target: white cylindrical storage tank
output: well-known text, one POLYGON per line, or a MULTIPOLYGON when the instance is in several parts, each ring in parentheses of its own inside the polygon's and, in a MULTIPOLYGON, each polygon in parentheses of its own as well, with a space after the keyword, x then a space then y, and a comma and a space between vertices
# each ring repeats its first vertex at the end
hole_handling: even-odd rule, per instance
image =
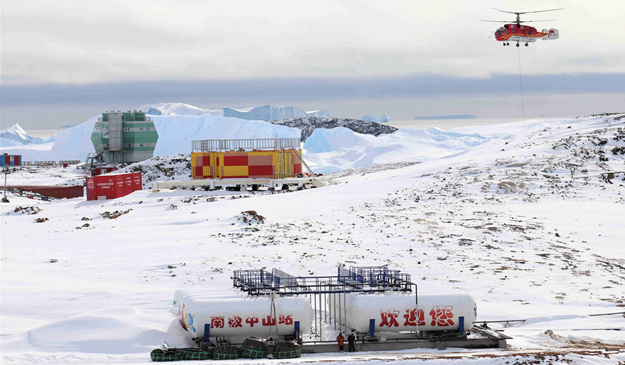
POLYGON ((295 331, 295 322, 299 322, 300 328, 300 334, 310 332, 313 314, 312 308, 306 299, 298 297, 284 297, 274 296, 273 301, 271 296, 255 297, 244 295, 211 295, 205 292, 193 291, 176 291, 175 296, 175 301, 180 313, 183 326, 195 337, 204 337, 205 323, 210 325, 210 337, 243 338, 253 336, 266 338, 270 336, 285 335, 293 335, 295 331))
POLYGON ((476 303, 470 294, 459 291, 454 292, 424 293, 418 293, 418 311, 415 295, 391 292, 383 294, 348 294, 347 322, 349 327, 361 332, 369 332, 370 320, 375 320, 375 332, 394 332, 419 330, 424 332, 435 331, 457 331, 459 327, 459 317, 464 317, 464 330, 472 328, 476 319, 476 303))

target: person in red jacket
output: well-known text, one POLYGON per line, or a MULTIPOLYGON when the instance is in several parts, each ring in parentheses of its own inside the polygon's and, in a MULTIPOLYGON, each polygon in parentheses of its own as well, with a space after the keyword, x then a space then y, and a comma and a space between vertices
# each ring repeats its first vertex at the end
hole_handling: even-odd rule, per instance
POLYGON ((344 348, 344 343, 345 339, 341 332, 337 337, 336 339, 338 344, 339 350, 341 352, 343 352, 344 348))

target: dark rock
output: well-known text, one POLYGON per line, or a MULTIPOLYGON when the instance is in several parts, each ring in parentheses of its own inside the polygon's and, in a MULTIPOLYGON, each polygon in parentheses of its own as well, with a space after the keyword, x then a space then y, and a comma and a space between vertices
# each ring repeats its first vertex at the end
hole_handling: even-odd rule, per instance
POLYGON ((331 129, 339 127, 344 127, 358 133, 378 136, 384 134, 391 134, 398 130, 397 128, 374 122, 370 122, 354 119, 338 118, 303 117, 305 118, 300 118, 281 120, 267 121, 270 123, 298 129, 301 129, 301 139, 303 143, 311 136, 315 129, 320 128, 327 129, 331 129))

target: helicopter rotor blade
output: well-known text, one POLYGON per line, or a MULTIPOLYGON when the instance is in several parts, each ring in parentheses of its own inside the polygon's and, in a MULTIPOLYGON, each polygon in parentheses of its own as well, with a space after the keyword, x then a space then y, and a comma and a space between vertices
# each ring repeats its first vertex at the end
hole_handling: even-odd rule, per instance
POLYGON ((521 14, 538 13, 554 11, 564 10, 564 8, 559 8, 557 9, 552 9, 536 11, 523 12, 519 14, 521 14))
MULTIPOLYGON (((523 21, 525 20, 520 20, 519 23, 541 22, 556 21, 558 21, 558 19, 550 19, 546 20, 531 20, 523 21)), ((480 21, 487 22, 506 23, 516 23, 516 20, 509 20, 505 21, 501 20, 478 20, 480 21)))
POLYGON ((497 10, 501 12, 513 14, 521 14, 523 13, 515 12, 507 11, 495 8, 490 8, 496 10, 497 10))
POLYGON ((550 19, 548 20, 534 20, 524 21, 520 21, 521 23, 538 22, 556 21, 559 19, 550 19))
POLYGON ((523 14, 536 13, 547 12, 551 11, 555 11, 564 10, 564 8, 550 9, 537 11, 519 12, 513 12, 499 9, 495 8, 490 8, 501 12, 519 15, 523 14))

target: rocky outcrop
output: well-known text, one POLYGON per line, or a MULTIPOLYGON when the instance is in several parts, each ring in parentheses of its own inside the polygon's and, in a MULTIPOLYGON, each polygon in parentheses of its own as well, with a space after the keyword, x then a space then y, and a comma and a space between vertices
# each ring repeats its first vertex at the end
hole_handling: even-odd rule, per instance
POLYGON ((390 134, 398 130, 397 128, 374 122, 369 122, 355 119, 339 118, 329 118, 305 117, 303 118, 299 118, 273 121, 269 121, 269 123, 300 129, 301 131, 301 139, 303 143, 311 136, 314 130, 318 128, 329 129, 344 127, 349 129, 357 133, 366 134, 377 136, 384 134, 390 134))

